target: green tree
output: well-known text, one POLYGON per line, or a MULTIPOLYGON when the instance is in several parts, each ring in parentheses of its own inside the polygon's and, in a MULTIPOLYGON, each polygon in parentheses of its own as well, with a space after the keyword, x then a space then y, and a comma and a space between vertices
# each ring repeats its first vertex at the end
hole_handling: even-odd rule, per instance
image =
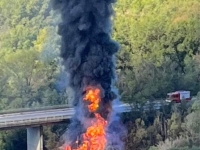
POLYGON ((135 95, 127 100, 124 96, 123 100, 128 101, 134 101, 142 99, 153 98, 151 97, 157 98, 165 96, 167 92, 174 90, 187 89, 192 90, 192 94, 196 94, 199 89, 199 81, 198 84, 194 78, 198 78, 198 72, 191 72, 191 67, 195 65, 194 58, 199 51, 199 28, 200 30, 198 8, 200 4, 199 0, 191 1, 187 0, 183 1, 157 0, 139 1, 119 0, 115 7, 116 12, 116 16, 114 19, 114 29, 113 36, 121 45, 121 49, 117 56, 117 66, 120 85, 119 85, 122 95, 125 91, 127 95, 135 95), (137 76, 139 70, 143 70, 142 75, 137 76), (147 79, 148 73, 152 74, 153 71, 154 76, 149 75, 147 79), (147 62, 151 67, 145 67, 147 62), (127 90, 130 86, 132 90, 127 90), (137 85, 141 82, 141 85, 137 85))

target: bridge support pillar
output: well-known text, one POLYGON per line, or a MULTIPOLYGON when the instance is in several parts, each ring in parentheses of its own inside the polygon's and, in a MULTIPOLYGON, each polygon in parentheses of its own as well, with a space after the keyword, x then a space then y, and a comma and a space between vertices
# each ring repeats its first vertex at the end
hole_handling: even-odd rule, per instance
POLYGON ((27 150, 43 150, 43 130, 42 126, 37 126, 39 127, 31 127, 27 128, 27 150))

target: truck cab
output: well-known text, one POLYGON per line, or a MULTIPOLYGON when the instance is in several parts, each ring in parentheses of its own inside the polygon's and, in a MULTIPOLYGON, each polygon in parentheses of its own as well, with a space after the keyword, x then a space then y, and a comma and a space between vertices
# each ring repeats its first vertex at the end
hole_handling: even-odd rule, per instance
POLYGON ((190 101, 191 99, 190 95, 190 91, 174 91, 176 92, 167 93, 166 103, 167 102, 172 102, 181 103, 182 100, 190 101))

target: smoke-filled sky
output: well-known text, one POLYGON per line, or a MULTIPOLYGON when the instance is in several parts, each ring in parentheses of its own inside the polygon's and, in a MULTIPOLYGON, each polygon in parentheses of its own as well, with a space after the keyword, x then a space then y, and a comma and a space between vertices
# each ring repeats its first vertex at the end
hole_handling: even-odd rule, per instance
MULTIPOLYGON (((110 36, 111 28, 111 24, 110 17, 112 13, 112 8, 111 3, 115 2, 112 0, 64 0, 62 1, 55 1, 54 6, 55 8, 59 9, 62 15, 62 23, 60 24, 58 33, 62 36, 62 43, 61 56, 64 60, 63 63, 67 71, 71 74, 70 81, 70 85, 76 91, 88 85, 100 84, 105 91, 105 96, 104 101, 108 100, 113 99, 113 93, 111 90, 112 79, 115 77, 114 71, 113 54, 118 51, 119 47, 117 43, 111 40, 110 36)), ((77 102, 75 99, 75 105, 77 102)))
MULTIPOLYGON (((101 99, 100 106, 98 112, 104 119, 109 120, 110 112, 112 110, 111 105, 111 101, 117 98, 116 93, 112 90, 113 84, 115 77, 115 71, 114 54, 118 51, 119 47, 118 43, 112 40, 110 35, 112 29, 111 16, 113 12, 112 5, 115 1, 113 0, 54 0, 53 3, 54 8, 58 10, 61 14, 62 22, 59 26, 58 34, 61 35, 61 39, 62 43, 61 48, 61 56, 63 60, 63 64, 70 76, 69 79, 69 85, 74 91, 75 95, 74 102, 74 106, 76 106, 76 114, 70 127, 67 132, 66 138, 67 144, 72 144, 75 139, 83 132, 84 128, 84 121, 93 116, 90 112, 87 111, 83 105, 85 105, 82 100, 83 95, 87 92, 88 87, 98 87, 101 91, 101 99)), ((111 132, 112 126, 108 128, 111 137, 112 130, 111 132)), ((120 136, 120 127, 118 127, 118 131, 120 136)), ((114 127, 116 130, 116 122, 114 127)), ((115 136, 116 139, 117 132, 115 136)))

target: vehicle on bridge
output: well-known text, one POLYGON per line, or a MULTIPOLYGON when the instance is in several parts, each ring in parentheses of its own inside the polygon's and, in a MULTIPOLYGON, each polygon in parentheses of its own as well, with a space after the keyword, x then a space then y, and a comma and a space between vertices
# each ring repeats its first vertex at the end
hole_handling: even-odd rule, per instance
POLYGON ((190 101, 191 99, 190 95, 190 91, 177 91, 175 92, 167 93, 166 103, 167 102, 172 102, 181 103, 182 100, 190 101))

